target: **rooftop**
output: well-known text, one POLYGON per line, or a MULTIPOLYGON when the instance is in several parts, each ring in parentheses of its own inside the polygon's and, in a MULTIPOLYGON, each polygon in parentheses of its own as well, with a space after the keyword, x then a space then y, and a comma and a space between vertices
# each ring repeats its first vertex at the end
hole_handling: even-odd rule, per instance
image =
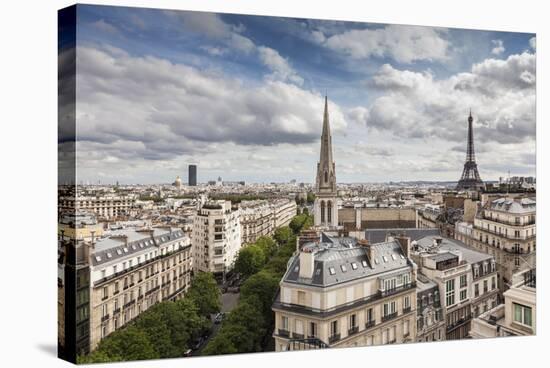
POLYGON ((523 214, 530 213, 536 211, 536 201, 530 198, 510 199, 504 198, 500 198, 490 202, 489 209, 494 210, 501 211, 514 214, 523 214))
POLYGON ((350 237, 332 237, 322 234, 321 242, 304 244, 303 251, 314 253, 313 278, 303 278, 299 277, 300 264, 299 255, 295 255, 289 262, 289 267, 282 281, 287 282, 326 287, 354 280, 360 278, 381 274, 407 268, 412 266, 403 253, 398 241, 385 242, 369 245, 372 249, 372 260, 367 255, 367 246, 361 246, 357 244, 357 239, 350 237))

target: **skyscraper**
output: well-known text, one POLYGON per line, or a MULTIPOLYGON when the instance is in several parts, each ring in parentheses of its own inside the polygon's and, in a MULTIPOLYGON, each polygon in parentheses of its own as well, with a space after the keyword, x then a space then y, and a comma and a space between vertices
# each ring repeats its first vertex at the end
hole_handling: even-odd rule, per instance
POLYGON ((473 132, 473 118, 470 110, 470 114, 468 118, 468 131, 467 154, 466 160, 461 178, 460 179, 457 186, 457 190, 479 190, 483 188, 484 184, 480 177, 475 159, 474 145, 473 132))
POLYGON ((337 192, 335 170, 335 164, 333 160, 332 143, 328 110, 328 103, 326 95, 321 140, 320 159, 317 166, 316 187, 315 185, 316 197, 314 204, 314 222, 315 226, 319 226, 334 227, 338 226, 337 192))
POLYGON ((188 170, 188 174, 189 186, 196 186, 197 184, 197 166, 195 165, 189 165, 188 170))

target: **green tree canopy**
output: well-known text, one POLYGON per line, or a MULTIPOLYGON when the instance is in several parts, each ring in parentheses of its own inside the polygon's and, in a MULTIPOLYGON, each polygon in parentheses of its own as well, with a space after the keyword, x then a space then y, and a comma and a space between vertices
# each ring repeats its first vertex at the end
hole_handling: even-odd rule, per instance
POLYGON ((241 249, 238 254, 237 258, 235 262, 234 270, 239 273, 244 277, 247 277, 259 271, 264 265, 266 261, 265 253, 259 246, 255 245, 251 245, 241 249))
POLYGON ((206 317, 208 317, 212 314, 219 312, 221 309, 221 294, 213 275, 208 272, 199 272, 193 279, 192 284, 185 298, 192 298, 198 307, 199 315, 206 317))

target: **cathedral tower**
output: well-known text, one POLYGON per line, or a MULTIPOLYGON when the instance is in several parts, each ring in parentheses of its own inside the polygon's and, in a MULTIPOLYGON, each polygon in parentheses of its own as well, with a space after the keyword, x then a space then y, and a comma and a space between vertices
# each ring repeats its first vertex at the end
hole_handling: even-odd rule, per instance
POLYGON ((332 143, 328 110, 328 103, 326 95, 325 101, 321 141, 320 158, 317 167, 317 172, 315 190, 316 198, 314 204, 314 222, 315 226, 335 227, 338 226, 338 215, 336 178, 335 169, 335 164, 333 160, 332 143))

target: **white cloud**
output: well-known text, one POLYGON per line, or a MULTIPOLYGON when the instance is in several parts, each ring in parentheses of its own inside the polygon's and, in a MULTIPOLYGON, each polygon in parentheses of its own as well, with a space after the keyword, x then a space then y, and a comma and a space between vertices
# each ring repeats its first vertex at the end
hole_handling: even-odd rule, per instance
MULTIPOLYGON (((319 138, 322 124, 323 99, 321 95, 281 81, 268 80, 257 86, 246 86, 240 81, 219 73, 207 72, 182 64, 176 64, 152 56, 134 57, 114 48, 104 49, 79 47, 77 55, 78 68, 77 83, 77 113, 79 148, 79 159, 84 168, 89 161, 92 166, 104 161, 115 162, 114 157, 126 162, 136 158, 143 160, 170 160, 181 155, 194 155, 217 151, 219 145, 231 143, 240 146, 275 146, 287 143, 298 145, 316 142, 319 138)), ((338 106, 329 101, 331 124, 334 132, 342 131, 346 125, 344 114, 338 106)))
POLYGON ((280 55, 277 51, 273 49, 268 47, 260 46, 258 49, 259 57, 262 63, 270 69, 273 73, 270 77, 276 80, 289 81, 296 84, 301 85, 303 84, 303 80, 293 69, 289 64, 287 60, 280 55))
POLYGON ((529 41, 529 43, 530 47, 534 50, 536 50, 536 37, 532 37, 529 41))
POLYGON ((447 30, 431 27, 390 25, 383 28, 375 29, 351 30, 330 36, 325 40, 318 36, 317 37, 325 46, 333 50, 341 52, 355 59, 367 59, 371 57, 389 57, 399 62, 410 63, 420 60, 440 61, 448 59, 447 52, 450 44, 443 36, 447 30))
POLYGON ((512 55, 505 60, 489 59, 472 66, 471 72, 457 74, 445 79, 437 80, 430 74, 398 70, 389 65, 383 65, 370 83, 381 92, 382 96, 375 99, 369 109, 369 127, 381 130, 391 131, 394 135, 409 138, 433 138, 456 142, 465 141, 466 121, 469 108, 473 110, 476 140, 504 143, 525 142, 533 142, 535 135, 535 55, 528 53, 512 55))
POLYGON ((494 46, 491 51, 491 53, 495 55, 499 55, 503 53, 505 50, 502 40, 496 39, 498 40, 493 40, 491 41, 494 46))
POLYGON ((92 26, 93 27, 103 32, 119 35, 117 34, 120 34, 119 30, 113 25, 107 22, 103 19, 99 19, 91 24, 92 26))
POLYGON ((352 108, 347 111, 347 116, 349 120, 358 124, 362 126, 366 126, 368 122, 369 116, 369 110, 362 106, 358 106, 353 108, 352 108))

